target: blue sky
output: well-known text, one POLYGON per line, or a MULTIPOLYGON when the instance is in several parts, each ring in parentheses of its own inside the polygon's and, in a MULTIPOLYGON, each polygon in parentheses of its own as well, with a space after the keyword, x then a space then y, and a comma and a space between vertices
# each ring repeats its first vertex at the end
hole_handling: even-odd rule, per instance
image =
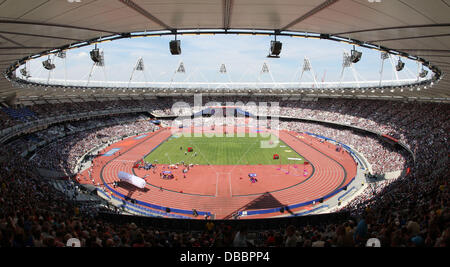
MULTIPOLYGON (((98 44, 99 49, 103 49, 105 57, 105 71, 96 68, 91 78, 92 81, 105 79, 105 74, 107 81, 117 81, 128 82, 133 68, 140 56, 144 59, 145 67, 145 74, 136 71, 133 82, 155 81, 168 82, 174 77, 174 81, 221 82, 258 81, 270 82, 271 78, 269 74, 260 75, 264 61, 268 64, 274 80, 278 82, 287 82, 300 81, 301 69, 305 55, 309 58, 319 81, 324 77, 326 82, 339 81, 341 72, 343 50, 350 51, 353 47, 344 43, 322 40, 279 36, 277 39, 283 43, 281 58, 274 59, 266 57, 269 51, 270 42, 274 37, 262 36, 231 35, 177 36, 181 43, 182 54, 177 56, 170 55, 169 42, 174 36, 136 38, 113 41, 98 44), (185 65, 186 73, 172 76, 181 61, 185 65), (222 63, 226 66, 228 75, 219 74, 219 70, 222 63)), ((89 51, 93 49, 94 45, 82 48, 69 50, 65 61, 56 57, 54 61, 56 67, 51 77, 57 79, 64 79, 66 69, 68 80, 87 80, 92 63, 89 56, 89 51)), ((377 51, 356 47, 363 52, 362 60, 355 65, 357 72, 366 80, 379 80, 379 73, 381 64, 380 53, 377 51)), ((43 68, 41 62, 47 58, 43 57, 28 63, 28 68, 32 76, 47 79, 48 71, 43 68)), ((413 74, 417 73, 417 63, 403 59, 406 64, 405 70, 399 73, 400 79, 413 78, 413 74)), ((390 62, 386 60, 383 79, 390 79, 394 78, 390 62)), ((343 80, 350 81, 354 79, 351 70, 347 69, 343 80)), ((312 82, 311 73, 305 73, 301 82, 312 82)))

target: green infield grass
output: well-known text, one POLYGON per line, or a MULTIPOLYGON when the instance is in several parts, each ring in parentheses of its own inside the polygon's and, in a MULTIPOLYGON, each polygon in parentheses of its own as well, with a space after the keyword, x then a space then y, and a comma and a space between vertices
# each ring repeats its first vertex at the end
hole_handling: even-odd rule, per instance
POLYGON ((245 137, 240 137, 236 136, 232 137, 209 137, 205 136, 199 137, 172 136, 145 157, 145 161, 150 163, 169 164, 175 164, 180 163, 206 165, 252 165, 303 164, 304 160, 302 156, 297 153, 280 140, 275 138, 275 136, 265 137, 261 137, 258 133, 257 137, 251 137, 247 133, 245 137), (266 142, 271 148, 261 148, 261 142, 266 142), (273 159, 274 154, 278 154, 281 158, 277 160, 273 159), (191 146, 194 152, 186 152, 191 146), (272 139, 272 144, 268 143, 272 139))

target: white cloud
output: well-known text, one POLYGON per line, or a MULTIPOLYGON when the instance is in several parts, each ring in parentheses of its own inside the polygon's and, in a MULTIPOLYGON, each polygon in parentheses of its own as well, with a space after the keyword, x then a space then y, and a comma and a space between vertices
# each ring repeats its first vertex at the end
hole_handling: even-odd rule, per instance
POLYGON ((89 56, 87 52, 81 51, 83 52, 79 52, 77 53, 72 57, 75 59, 79 59, 88 58, 88 56, 89 56))

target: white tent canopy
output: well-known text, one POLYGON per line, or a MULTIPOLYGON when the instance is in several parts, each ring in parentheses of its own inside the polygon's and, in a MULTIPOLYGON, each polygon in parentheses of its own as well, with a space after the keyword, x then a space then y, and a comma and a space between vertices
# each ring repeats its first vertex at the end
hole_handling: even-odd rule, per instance
POLYGON ((144 189, 146 184, 145 180, 139 177, 121 171, 121 172, 118 173, 118 178, 122 181, 126 182, 135 186, 141 189, 144 189))

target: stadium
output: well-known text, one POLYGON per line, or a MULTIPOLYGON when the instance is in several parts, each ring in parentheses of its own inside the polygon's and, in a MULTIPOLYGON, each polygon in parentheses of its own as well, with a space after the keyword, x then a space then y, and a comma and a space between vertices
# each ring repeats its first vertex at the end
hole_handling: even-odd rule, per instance
POLYGON ((184 1, 104 0, 84 1, 7 0, 0 3, 0 68, 3 74, 0 80, 0 143, 3 152, 0 156, 0 247, 263 247, 447 247, 450 235, 448 201, 448 171, 450 119, 448 79, 449 59, 449 4, 445 1, 368 1, 364 0, 256 1, 184 1))

